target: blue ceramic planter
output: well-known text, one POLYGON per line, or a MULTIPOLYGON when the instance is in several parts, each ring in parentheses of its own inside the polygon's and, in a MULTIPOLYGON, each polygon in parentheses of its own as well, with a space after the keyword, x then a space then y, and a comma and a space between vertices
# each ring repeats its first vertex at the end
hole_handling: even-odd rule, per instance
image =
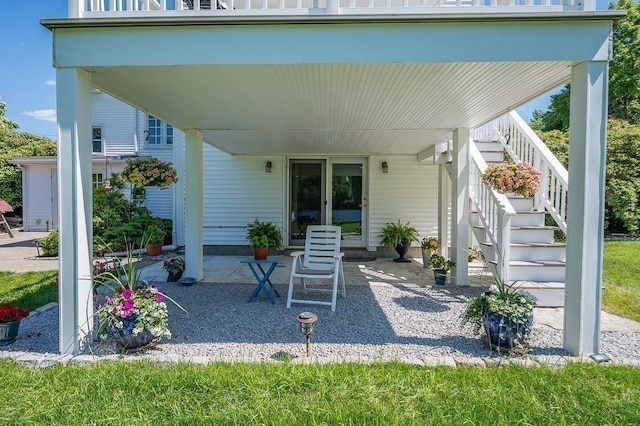
POLYGON ((509 319, 501 314, 493 312, 485 312, 483 315, 483 325, 491 343, 499 348, 512 349, 520 345, 524 344, 534 318, 531 314, 524 324, 513 322, 509 319))
POLYGON ((12 322, 0 323, 0 346, 8 345, 15 342, 19 329, 20 321, 10 321, 12 322))

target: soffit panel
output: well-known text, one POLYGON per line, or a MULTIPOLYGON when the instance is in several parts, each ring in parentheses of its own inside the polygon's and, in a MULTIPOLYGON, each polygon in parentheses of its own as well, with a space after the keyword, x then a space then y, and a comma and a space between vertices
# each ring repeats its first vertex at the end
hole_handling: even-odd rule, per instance
POLYGON ((236 65, 105 67, 90 68, 93 86, 166 121, 180 129, 201 129, 207 142, 226 152, 237 154, 276 153, 384 153, 415 154, 434 144, 449 139, 454 128, 475 127, 539 95, 569 79, 571 64, 564 62, 485 62, 479 63, 329 64, 261 65, 236 65))

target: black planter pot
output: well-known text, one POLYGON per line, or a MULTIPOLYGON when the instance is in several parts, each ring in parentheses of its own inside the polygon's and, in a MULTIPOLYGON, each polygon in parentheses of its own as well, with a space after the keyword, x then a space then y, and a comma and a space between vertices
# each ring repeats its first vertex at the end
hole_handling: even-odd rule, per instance
POLYGON ((183 271, 179 271, 175 274, 170 272, 169 271, 167 281, 170 282, 176 282, 182 277, 183 273, 183 271))
POLYGON ((16 320, 18 321, 13 321, 4 323, 0 323, 0 346, 8 345, 16 341, 17 336, 20 324, 20 320, 16 320))
POLYGON ((392 261, 396 262, 409 263, 412 261, 409 259, 405 258, 405 256, 408 252, 411 246, 411 241, 407 240, 403 240, 402 244, 398 244, 395 248, 395 249, 398 254, 400 256, 392 261))

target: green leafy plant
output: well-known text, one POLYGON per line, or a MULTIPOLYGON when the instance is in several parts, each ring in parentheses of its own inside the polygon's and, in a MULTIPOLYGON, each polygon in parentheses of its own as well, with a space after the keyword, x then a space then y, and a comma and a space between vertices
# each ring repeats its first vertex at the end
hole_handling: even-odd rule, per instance
POLYGON ((39 247, 43 250, 43 255, 47 257, 53 257, 58 256, 59 244, 59 233, 58 228, 52 228, 49 232, 45 237, 41 238, 38 242, 39 247))
POLYGON ((181 272, 185 270, 185 260, 181 257, 173 257, 168 259, 163 262, 163 269, 171 274, 175 274, 181 272))
POLYGON ((164 238, 165 233, 164 229, 159 226, 155 224, 150 224, 147 228, 144 234, 146 236, 147 244, 154 244, 162 242, 164 238))
POLYGON ((419 243, 419 234, 416 228, 410 226, 410 221, 403 225, 398 218, 398 223, 386 223, 379 235, 381 245, 390 248, 394 248, 406 241, 419 243))
POLYGON ((496 279, 494 284, 480 296, 470 298, 462 317, 462 325, 471 324, 475 334, 479 333, 484 324, 484 316, 489 313, 495 313, 501 315, 506 319, 499 326, 502 333, 509 332, 510 328, 506 322, 510 322, 523 331, 510 336, 512 347, 522 347, 529 338, 533 308, 537 299, 526 291, 521 291, 514 285, 509 286, 500 280, 496 279))
POLYGON ((282 233, 275 223, 260 221, 257 217, 253 222, 248 224, 246 228, 247 230, 247 239, 252 247, 270 247, 279 250, 283 248, 283 244, 282 233))
POLYGON ((444 257, 438 254, 433 254, 429 260, 429 265, 432 269, 436 269, 445 271, 449 271, 451 268, 455 267, 455 262, 450 260, 445 259, 444 257))

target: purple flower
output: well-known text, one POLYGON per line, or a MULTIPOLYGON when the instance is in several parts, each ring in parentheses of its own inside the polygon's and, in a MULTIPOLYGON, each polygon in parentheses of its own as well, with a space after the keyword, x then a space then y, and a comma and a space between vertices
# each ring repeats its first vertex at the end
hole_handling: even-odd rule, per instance
POLYGON ((125 299, 131 299, 132 295, 132 293, 131 289, 127 288, 121 292, 122 297, 125 299))

